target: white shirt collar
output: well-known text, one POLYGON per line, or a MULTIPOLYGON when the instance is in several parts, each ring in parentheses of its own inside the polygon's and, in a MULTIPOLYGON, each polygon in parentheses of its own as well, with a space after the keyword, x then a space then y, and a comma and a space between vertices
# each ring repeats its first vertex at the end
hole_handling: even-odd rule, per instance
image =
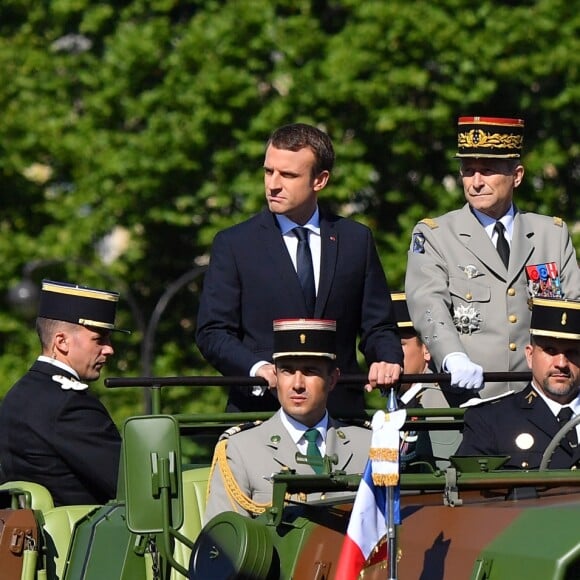
MULTIPOLYGON (((298 446, 305 433, 310 428, 296 420, 290 416, 281 408, 279 412, 282 423, 290 435, 290 436, 294 443, 298 446)), ((317 429, 322 438, 322 447, 321 452, 324 452, 328 426, 329 416, 327 410, 323 417, 313 428, 317 429)))
MULTIPOLYGON (((275 214, 275 217, 280 227, 283 236, 292 231, 296 227, 300 227, 300 226, 285 216, 279 214, 275 214)), ((316 207, 316 210, 308 221, 303 227, 305 227, 315 233, 320 235, 320 215, 318 207, 316 207)))
POLYGON ((501 221, 505 228, 508 239, 511 241, 513 234, 513 228, 515 212, 513 204, 512 204, 507 212, 498 220, 491 217, 474 208, 471 208, 475 216, 482 225, 490 238, 491 239, 494 233, 494 226, 497 221, 501 221))
POLYGON ((44 355, 40 355, 36 360, 47 363, 60 368, 68 372, 80 380, 79 374, 76 371, 66 364, 44 355))
POLYGON ((536 387, 533 380, 532 382, 532 386, 537 393, 544 401, 556 418, 558 414, 563 407, 570 407, 572 410, 574 415, 580 414, 580 395, 578 396, 567 405, 563 405, 547 397, 540 388, 536 387))

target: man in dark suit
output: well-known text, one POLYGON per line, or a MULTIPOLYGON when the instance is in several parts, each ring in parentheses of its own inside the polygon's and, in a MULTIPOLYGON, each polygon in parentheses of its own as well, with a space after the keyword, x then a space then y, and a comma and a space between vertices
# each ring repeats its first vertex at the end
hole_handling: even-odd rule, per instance
MULTIPOLYGON (((580 413, 580 302, 551 299, 535 298, 532 303, 531 342, 526 348, 526 359, 532 371, 532 381, 524 390, 493 401, 470 408, 466 411, 463 441, 457 455, 510 455, 505 467, 513 469, 535 469, 539 467, 544 452, 556 434, 570 418, 580 413)), ((573 428, 561 439, 552 456, 548 466, 552 468, 569 468, 576 465, 580 459, 577 428, 573 428)))
POLYGON ((0 461, 5 481, 25 480, 44 485, 51 492, 55 505, 102 504, 115 497, 121 441, 118 431, 106 409, 82 381, 93 381, 99 378, 102 367, 114 352, 110 338, 111 331, 116 330, 114 322, 119 294, 112 292, 45 280, 42 285, 39 309, 36 325, 43 351, 30 369, 9 391, 0 406, 0 461))
MULTIPOLYGON (((219 233, 214 240, 209 268, 206 274, 200 304, 196 339, 200 352, 223 375, 263 377, 271 389, 232 388, 230 392, 227 409, 232 411, 273 410, 279 406, 271 390, 276 386, 276 376, 272 358, 272 320, 284 318, 324 318, 337 320, 337 362, 343 374, 360 373, 356 357, 356 340, 369 366, 367 390, 382 384, 387 387, 396 383, 401 372, 402 352, 393 317, 389 291, 370 230, 361 224, 322 211, 318 205, 318 194, 327 186, 334 161, 334 152, 331 140, 325 133, 309 125, 293 124, 277 128, 268 141, 264 160, 265 190, 268 209, 240 224, 219 233)), ((335 413, 361 413, 364 408, 364 389, 339 385, 329 398, 329 410, 335 413)))
MULTIPOLYGON (((371 440, 371 430, 362 426, 344 424, 334 419, 326 409, 327 397, 336 387, 339 370, 336 366, 336 321, 310 319, 274 321, 274 359, 278 378, 276 389, 282 408, 267 421, 244 425, 227 430, 216 447, 208 491, 208 501, 204 516, 205 521, 224 511, 234 511, 249 516, 259 515, 271 504, 273 488, 270 476, 287 468, 301 474, 323 473, 331 469, 342 470, 352 474, 362 473, 367 462, 371 440), (306 456, 307 462, 298 461, 296 457, 298 452, 306 456), (334 459, 325 468, 323 457, 334 459)), ((320 494, 311 494, 306 498, 295 498, 301 501, 321 499, 320 494)))

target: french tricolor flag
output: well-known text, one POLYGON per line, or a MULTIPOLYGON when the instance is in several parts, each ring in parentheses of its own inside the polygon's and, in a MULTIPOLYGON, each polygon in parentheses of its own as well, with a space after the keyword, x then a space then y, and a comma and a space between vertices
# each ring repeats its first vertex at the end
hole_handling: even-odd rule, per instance
POLYGON ((392 487, 393 507, 392 511, 393 525, 400 523, 400 496, 398 483, 399 475, 399 430, 404 424, 406 413, 404 409, 392 413, 376 412, 372 420, 373 433, 369 458, 356 495, 346 535, 344 540, 335 575, 338 580, 356 580, 364 568, 387 559, 387 544, 386 539, 388 526, 389 508, 387 501, 387 486, 392 487))

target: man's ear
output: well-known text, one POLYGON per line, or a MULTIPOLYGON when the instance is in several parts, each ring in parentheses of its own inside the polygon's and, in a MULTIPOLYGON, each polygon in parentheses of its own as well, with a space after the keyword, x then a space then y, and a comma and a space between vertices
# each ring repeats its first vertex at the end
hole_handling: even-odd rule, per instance
POLYGON ((67 334, 61 331, 54 334, 53 343, 56 349, 63 353, 67 354, 69 350, 69 343, 67 334))
POLYGON ((517 188, 522 182, 524 175, 525 171, 523 165, 517 165, 514 172, 514 188, 517 188))
POLYGON ((331 372, 329 377, 328 390, 331 391, 333 390, 337 383, 338 379, 340 375, 340 371, 338 368, 334 368, 331 372))
POLYGON ((534 350, 534 346, 530 344, 527 344, 525 348, 525 353, 526 359, 529 369, 532 369, 532 357, 534 350))
POLYGON ((319 191, 323 189, 327 185, 330 175, 329 171, 325 170, 319 173, 313 180, 313 187, 312 185, 314 191, 319 191))

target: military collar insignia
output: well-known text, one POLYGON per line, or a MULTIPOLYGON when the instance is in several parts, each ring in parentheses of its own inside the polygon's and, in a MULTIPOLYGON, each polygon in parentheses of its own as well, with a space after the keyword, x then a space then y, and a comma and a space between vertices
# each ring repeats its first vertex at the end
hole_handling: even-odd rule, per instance
POLYGON ((466 276, 468 279, 472 279, 476 277, 484 275, 483 274, 483 273, 479 271, 475 265, 469 264, 465 266, 459 265, 457 266, 466 276))
POLYGON ((81 382, 74 378, 70 378, 60 375, 53 375, 52 380, 61 384, 61 389, 64 390, 83 391, 88 389, 88 385, 81 382))
POLYGON ((531 405, 538 396, 538 395, 533 388, 530 388, 529 392, 527 392, 524 396, 528 404, 531 405))

